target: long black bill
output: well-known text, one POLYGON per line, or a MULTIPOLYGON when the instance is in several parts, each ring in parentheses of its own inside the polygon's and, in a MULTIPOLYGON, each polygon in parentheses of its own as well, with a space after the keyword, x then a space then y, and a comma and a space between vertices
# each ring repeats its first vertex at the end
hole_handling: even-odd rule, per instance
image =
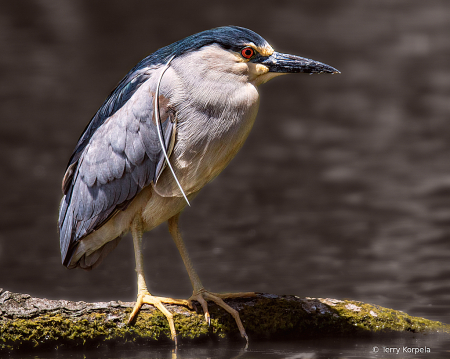
POLYGON ((326 64, 316 61, 298 56, 276 52, 275 52, 260 63, 268 67, 270 72, 287 73, 328 73, 337 74, 341 72, 326 64))

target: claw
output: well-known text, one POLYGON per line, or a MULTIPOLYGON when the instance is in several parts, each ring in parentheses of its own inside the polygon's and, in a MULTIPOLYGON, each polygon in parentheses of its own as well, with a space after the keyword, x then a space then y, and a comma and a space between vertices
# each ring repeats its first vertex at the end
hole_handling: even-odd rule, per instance
POLYGON ((206 312, 205 315, 205 319, 208 324, 209 327, 211 324, 211 320, 209 312, 206 312))
POLYGON ((188 300, 188 307, 189 309, 197 311, 197 308, 195 304, 192 300, 188 300))

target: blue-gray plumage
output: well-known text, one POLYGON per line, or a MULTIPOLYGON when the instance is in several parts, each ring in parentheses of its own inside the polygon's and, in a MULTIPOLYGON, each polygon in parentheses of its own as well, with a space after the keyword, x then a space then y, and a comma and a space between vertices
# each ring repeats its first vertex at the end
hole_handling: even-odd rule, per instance
MULTIPOLYGON (((70 268, 80 267, 86 269, 94 268, 117 244, 123 234, 132 231, 138 277, 138 299, 130 320, 134 318, 143 303, 153 304, 165 314, 171 327, 171 335, 175 340, 175 331, 172 316, 162 303, 177 303, 191 306, 191 300, 198 300, 202 305, 208 321, 209 317, 205 299, 213 300, 233 315, 242 335, 247 337, 237 312, 221 300, 237 294, 218 295, 205 290, 189 259, 178 229, 178 218, 186 203, 183 195, 192 200, 201 188, 221 172, 242 146, 253 124, 259 104, 258 86, 281 74, 298 72, 315 73, 339 73, 336 69, 322 63, 292 55, 278 53, 259 35, 245 28, 230 26, 205 31, 191 36, 158 50, 137 64, 122 80, 96 113, 80 138, 69 161, 62 184, 63 194, 59 216, 60 245, 63 264, 70 268), (141 249, 142 233, 151 229, 168 220, 170 232, 179 250, 193 285, 193 294, 187 301, 150 296, 145 282, 141 249), (174 174, 167 170, 163 147, 168 154, 174 174), (161 121, 162 139, 158 134, 158 122, 161 121), (159 117, 155 112, 155 102, 159 108, 159 117)), ((239 293, 249 297, 255 293, 239 293)))

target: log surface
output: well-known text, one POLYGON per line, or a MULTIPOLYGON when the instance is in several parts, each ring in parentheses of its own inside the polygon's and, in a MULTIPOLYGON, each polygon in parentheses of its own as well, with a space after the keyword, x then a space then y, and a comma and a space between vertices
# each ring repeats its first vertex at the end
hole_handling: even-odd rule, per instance
MULTIPOLYGON (((170 330, 166 319, 159 311, 148 305, 143 306, 136 321, 130 325, 126 323, 134 303, 116 301, 89 303, 80 301, 54 300, 35 298, 27 294, 14 293, 0 289, 0 351, 13 351, 27 349, 35 349, 136 345, 136 343, 157 343, 170 341, 170 330)), ((259 293, 256 297, 226 300, 229 305, 238 310, 250 340, 309 337, 316 336, 373 335, 396 332, 404 335, 419 334, 450 334, 450 325, 417 317, 413 317, 403 312, 357 301, 315 298, 301 298, 296 296, 259 293)), ((182 341, 197 341, 231 339, 239 339, 239 334, 233 318, 226 312, 212 303, 208 303, 212 320, 211 327, 207 325, 202 312, 197 312, 181 306, 167 305, 168 310, 173 313, 178 339, 182 341)))

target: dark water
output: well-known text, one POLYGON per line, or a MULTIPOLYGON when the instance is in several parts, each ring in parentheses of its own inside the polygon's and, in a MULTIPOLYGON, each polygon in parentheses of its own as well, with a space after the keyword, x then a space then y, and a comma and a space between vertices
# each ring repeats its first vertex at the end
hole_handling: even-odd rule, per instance
POLYGON ((205 358, 262 359, 322 359, 365 358, 443 358, 448 357, 449 338, 439 337, 427 338, 423 336, 418 336, 414 338, 387 338, 374 340, 367 338, 356 341, 352 338, 328 339, 302 340, 295 342, 290 341, 284 342, 259 342, 253 343, 246 349, 236 343, 229 343, 197 345, 180 345, 176 349, 171 345, 159 345, 155 347, 139 347, 131 349, 118 349, 80 350, 75 352, 57 351, 29 355, 21 353, 21 358, 47 359, 58 358, 86 359, 91 357, 113 359, 126 357, 131 359, 148 358, 186 359, 190 358, 201 359, 205 358))
MULTIPOLYGON (((69 156, 85 125, 117 82, 139 60, 156 49, 198 31, 217 26, 232 24, 249 27, 264 36, 276 49, 323 61, 341 70, 340 76, 291 75, 278 78, 261 87, 261 105, 256 125, 248 141, 234 161, 215 181, 205 188, 182 217, 181 224, 188 249, 205 286, 212 291, 255 291, 315 297, 351 298, 450 323, 450 2, 433 0, 363 1, 260 1, 257 5, 242 1, 157 3, 132 1, 28 1, 0 3, 0 288, 47 298, 79 300, 134 300, 136 289, 131 238, 126 237, 100 267, 92 272, 70 271, 61 266, 56 225, 61 180, 69 156)), ((152 293, 187 298, 191 291, 190 282, 164 224, 145 237, 146 272, 152 293)), ((308 346, 288 349, 278 356, 275 349, 263 349, 268 358, 289 357, 309 352, 308 346)), ((260 352, 247 352, 243 357, 264 357, 260 352)), ((223 357, 219 352, 209 352, 203 357, 223 357)), ((369 344, 355 357, 371 352, 369 344)), ((197 355, 178 352, 179 357, 193 357, 197 355)), ((338 357, 338 352, 330 351, 329 357, 338 357)), ((327 355, 313 351, 318 359, 327 355)), ((350 348, 359 344, 349 341, 350 348)))

